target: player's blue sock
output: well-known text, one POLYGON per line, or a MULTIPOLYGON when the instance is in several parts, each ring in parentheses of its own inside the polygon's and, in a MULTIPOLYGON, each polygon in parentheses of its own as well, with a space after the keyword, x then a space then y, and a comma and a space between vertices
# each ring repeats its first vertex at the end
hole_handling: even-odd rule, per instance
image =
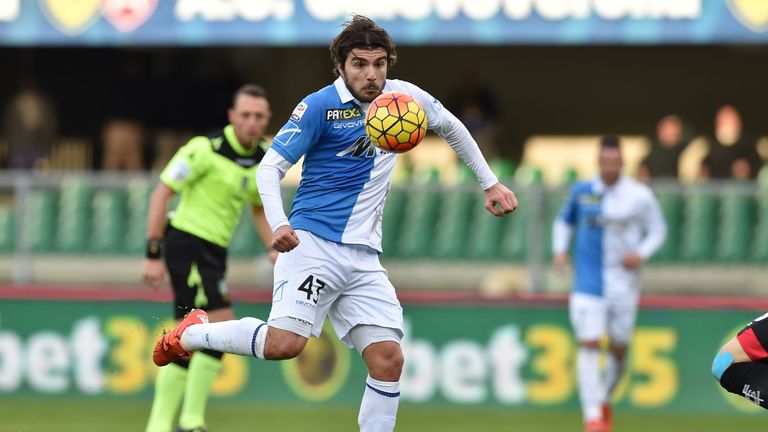
POLYGON ((366 380, 366 386, 359 413, 358 421, 361 432, 390 432, 394 430, 399 402, 400 396, 400 387, 399 382, 385 382, 376 380, 368 376, 366 380))

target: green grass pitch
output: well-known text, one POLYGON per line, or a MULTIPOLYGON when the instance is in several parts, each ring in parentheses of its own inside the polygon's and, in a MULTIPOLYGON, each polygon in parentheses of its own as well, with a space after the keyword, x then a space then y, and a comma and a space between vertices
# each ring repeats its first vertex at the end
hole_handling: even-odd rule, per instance
MULTIPOLYGON (((0 432, 134 432, 143 430, 150 405, 146 402, 93 401, 56 399, 42 400, 20 400, 0 397, 0 432)), ((516 432, 581 431, 579 412, 572 411, 543 410, 527 411, 518 409, 426 408, 403 404, 400 409, 396 431, 401 432, 427 432, 431 431, 450 432, 512 431, 516 432)), ((343 432, 357 430, 355 409, 320 405, 313 407, 260 406, 253 404, 226 404, 216 400, 209 408, 208 421, 213 432, 259 431, 282 431, 343 432)), ((683 415, 617 412, 614 432, 670 432, 693 431, 698 432, 747 431, 765 430, 768 418, 763 414, 683 415)))

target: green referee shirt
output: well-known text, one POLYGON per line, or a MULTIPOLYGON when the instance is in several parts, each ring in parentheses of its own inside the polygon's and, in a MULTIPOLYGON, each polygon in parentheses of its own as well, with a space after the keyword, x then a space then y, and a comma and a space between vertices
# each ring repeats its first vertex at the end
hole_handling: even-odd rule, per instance
POLYGON ((180 200, 170 222, 173 227, 186 232, 223 247, 227 247, 240 219, 245 202, 261 205, 255 179, 255 172, 268 147, 265 141, 254 142, 251 149, 247 150, 240 144, 235 135, 233 125, 227 125, 220 134, 213 136, 197 136, 193 138, 177 152, 160 175, 160 180, 176 193, 180 193, 180 200))

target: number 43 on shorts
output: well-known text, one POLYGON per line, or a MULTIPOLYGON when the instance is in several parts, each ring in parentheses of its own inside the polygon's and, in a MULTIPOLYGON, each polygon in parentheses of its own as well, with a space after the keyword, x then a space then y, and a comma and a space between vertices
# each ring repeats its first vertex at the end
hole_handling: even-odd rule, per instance
POLYGON ((309 275, 299 287, 298 290, 299 291, 305 292, 307 296, 307 300, 312 300, 316 304, 317 304, 320 291, 326 286, 326 283, 312 275, 309 275))

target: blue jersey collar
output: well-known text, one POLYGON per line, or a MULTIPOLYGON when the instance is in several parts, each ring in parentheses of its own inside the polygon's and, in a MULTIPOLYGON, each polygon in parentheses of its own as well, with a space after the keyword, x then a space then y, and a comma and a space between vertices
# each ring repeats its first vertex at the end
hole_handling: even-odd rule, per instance
POLYGON ((339 96, 341 103, 347 103, 353 101, 359 105, 362 105, 351 93, 347 87, 342 77, 340 76, 334 81, 334 85, 339 96))

